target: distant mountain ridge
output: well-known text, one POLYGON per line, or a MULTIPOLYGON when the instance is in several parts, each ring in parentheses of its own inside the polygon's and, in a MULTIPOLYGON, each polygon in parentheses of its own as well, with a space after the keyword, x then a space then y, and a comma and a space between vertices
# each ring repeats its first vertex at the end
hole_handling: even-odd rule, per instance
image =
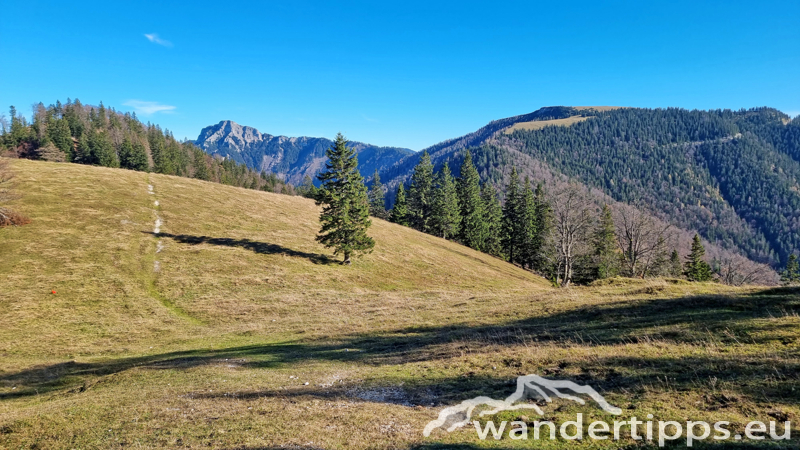
MULTIPOLYGON (((535 182, 543 182, 555 189, 559 179, 570 179, 581 183, 618 202, 634 205, 683 230, 694 230, 710 242, 745 255, 753 260, 780 267, 792 252, 800 251, 800 116, 793 119, 776 109, 764 107, 745 110, 691 110, 671 108, 546 107, 529 114, 493 121, 475 132, 426 148, 437 170, 447 161, 457 176, 465 149, 470 149, 483 182, 490 182, 503 192, 512 167, 535 182), (530 127, 517 129, 516 124, 535 121, 530 127), (562 120, 571 117, 578 119, 571 122, 562 120)), ((380 172, 391 205, 398 183, 408 183, 421 152, 409 156, 380 172)))
MULTIPOLYGON (((203 128, 194 144, 211 154, 222 156, 244 164, 253 169, 277 174, 293 185, 301 184, 305 176, 314 177, 323 168, 327 160, 325 153, 332 143, 331 139, 311 137, 296 137, 276 136, 260 132, 256 128, 241 125, 229 120, 223 120, 217 124, 203 128)), ((414 153, 411 149, 392 147, 381 147, 359 142, 349 142, 350 146, 356 149, 359 159, 359 171, 366 177, 372 175, 376 169, 381 170, 414 153)))

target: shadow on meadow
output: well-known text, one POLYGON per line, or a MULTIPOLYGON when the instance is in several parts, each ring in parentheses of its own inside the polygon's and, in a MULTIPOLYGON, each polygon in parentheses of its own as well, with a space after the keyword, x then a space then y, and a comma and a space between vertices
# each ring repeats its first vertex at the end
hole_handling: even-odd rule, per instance
MULTIPOLYGON (((693 448, 703 449, 707 448, 718 450, 734 449, 739 450, 760 450, 765 448, 776 449, 796 449, 794 442, 788 444, 766 440, 758 442, 728 442, 698 441, 693 443, 693 448)), ((484 445, 480 445, 464 443, 444 443, 430 442, 414 444, 404 448, 408 450, 458 450, 513 449, 526 448, 522 445, 506 446, 490 440, 484 445)), ((321 447, 293 446, 283 446, 255 447, 244 446, 234 447, 229 450, 305 450, 321 450, 321 447)), ((662 448, 655 444, 639 443, 613 447, 619 450, 652 450, 662 448)), ((664 448, 685 448, 685 441, 677 440, 672 442, 668 441, 664 448)), ((394 448, 403 449, 399 446, 394 448)))
POLYGON ((177 242, 191 245, 206 244, 231 247, 240 247, 261 254, 277 254, 307 259, 316 264, 332 264, 341 262, 333 259, 327 255, 300 251, 289 248, 276 244, 254 241, 247 239, 219 238, 204 236, 182 235, 178 235, 162 232, 158 233, 143 231, 142 233, 148 234, 158 237, 163 237, 172 239, 177 242))
MULTIPOLYGON (((470 352, 481 353, 506 346, 551 343, 560 345, 609 346, 640 342, 689 343, 704 345, 713 340, 721 347, 758 344, 769 345, 772 356, 760 351, 741 354, 668 358, 647 356, 611 356, 580 360, 566 360, 553 367, 534 367, 519 358, 507 357, 500 362, 518 375, 535 373, 552 378, 569 378, 579 383, 589 383, 599 391, 634 392, 648 385, 680 390, 708 387, 710 383, 727 383, 729 392, 762 400, 800 403, 800 389, 795 389, 800 379, 800 333, 797 326, 771 317, 797 317, 800 306, 800 288, 777 288, 739 296, 695 296, 667 299, 659 297, 596 305, 576 310, 494 325, 474 326, 414 327, 377 334, 355 335, 335 340, 298 341, 237 347, 215 350, 190 350, 152 355, 85 362, 71 361, 53 365, 33 367, 16 373, 0 373, 0 384, 17 384, 21 389, 0 394, 0 400, 34 395, 60 389, 78 392, 90 385, 94 378, 135 368, 180 370, 199 366, 233 363, 242 368, 277 368, 308 360, 328 360, 375 366, 439 360, 470 352)), ((471 393, 503 397, 513 390, 513 379, 472 371, 448 378, 420 376, 406 382, 404 388, 410 403, 424 403, 430 395, 440 403, 456 402, 470 397, 471 393)), ((346 388, 321 390, 308 386, 283 395, 333 396, 346 394, 346 388)), ((708 401, 722 407, 737 399, 723 396, 708 401)), ((270 396, 278 393, 266 391, 236 394, 255 396, 270 396)))

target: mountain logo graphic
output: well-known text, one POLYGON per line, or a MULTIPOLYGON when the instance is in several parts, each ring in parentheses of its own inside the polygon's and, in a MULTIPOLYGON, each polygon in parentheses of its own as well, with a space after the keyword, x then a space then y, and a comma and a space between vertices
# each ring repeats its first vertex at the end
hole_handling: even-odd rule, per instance
POLYGON ((479 416, 491 415, 504 411, 531 409, 540 415, 544 415, 544 411, 536 404, 526 403, 517 403, 529 398, 543 399, 547 402, 552 402, 552 396, 573 401, 584 406, 585 400, 577 396, 562 392, 566 390, 578 394, 584 394, 589 396, 605 411, 611 414, 618 415, 622 413, 621 409, 610 404, 595 390, 589 385, 580 385, 568 380, 549 380, 537 375, 532 375, 519 376, 516 381, 516 390, 504 400, 499 400, 484 396, 480 396, 464 401, 457 405, 445 408, 439 414, 437 419, 429 422, 424 429, 423 434, 427 438, 435 428, 446 427, 447 432, 451 432, 470 423, 476 407, 487 404, 491 409, 479 412, 479 416))

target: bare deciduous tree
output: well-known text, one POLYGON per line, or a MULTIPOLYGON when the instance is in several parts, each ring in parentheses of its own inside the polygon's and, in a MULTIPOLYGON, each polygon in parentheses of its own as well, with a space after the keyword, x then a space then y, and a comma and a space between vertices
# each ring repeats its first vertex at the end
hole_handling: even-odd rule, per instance
POLYGON ((574 184, 570 184, 552 196, 551 201, 553 220, 553 236, 556 258, 556 282, 562 287, 568 287, 573 277, 573 266, 577 258, 581 256, 586 250, 587 235, 591 228, 592 220, 592 212, 596 207, 587 191, 574 184))
POLYGON ((738 286, 750 284, 768 285, 776 283, 774 272, 766 265, 757 263, 739 255, 733 254, 727 254, 722 257, 713 261, 712 266, 718 273, 720 282, 729 285, 738 286))
POLYGON ((0 226, 15 225, 21 225, 29 222, 29 220, 15 212, 8 206, 11 201, 19 198, 20 196, 12 190, 11 183, 13 179, 13 174, 10 169, 8 160, 0 157, 0 226))
POLYGON ((653 268, 653 263, 657 260, 659 255, 665 254, 667 250, 667 242, 670 237, 668 233, 671 225, 660 223, 652 216, 637 208, 624 206, 617 210, 617 217, 615 221, 617 229, 617 240, 624 257, 623 266, 624 271, 628 276, 644 278, 653 268))

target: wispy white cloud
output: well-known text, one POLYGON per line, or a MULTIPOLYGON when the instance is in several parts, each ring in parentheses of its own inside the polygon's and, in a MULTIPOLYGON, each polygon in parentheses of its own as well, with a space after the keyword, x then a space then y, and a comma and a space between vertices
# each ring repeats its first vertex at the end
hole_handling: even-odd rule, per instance
POLYGON ((144 115, 149 115, 160 112, 169 113, 173 112, 176 108, 175 106, 162 104, 157 102, 134 100, 130 100, 122 104, 133 108, 137 114, 144 115))
POLYGON ((144 35, 150 42, 167 47, 172 47, 173 45, 171 42, 166 40, 159 37, 157 33, 153 33, 151 34, 144 34, 144 35))
POLYGON ((372 118, 367 116, 363 114, 362 113, 362 118, 367 121, 370 122, 378 123, 379 121, 378 119, 372 118))

